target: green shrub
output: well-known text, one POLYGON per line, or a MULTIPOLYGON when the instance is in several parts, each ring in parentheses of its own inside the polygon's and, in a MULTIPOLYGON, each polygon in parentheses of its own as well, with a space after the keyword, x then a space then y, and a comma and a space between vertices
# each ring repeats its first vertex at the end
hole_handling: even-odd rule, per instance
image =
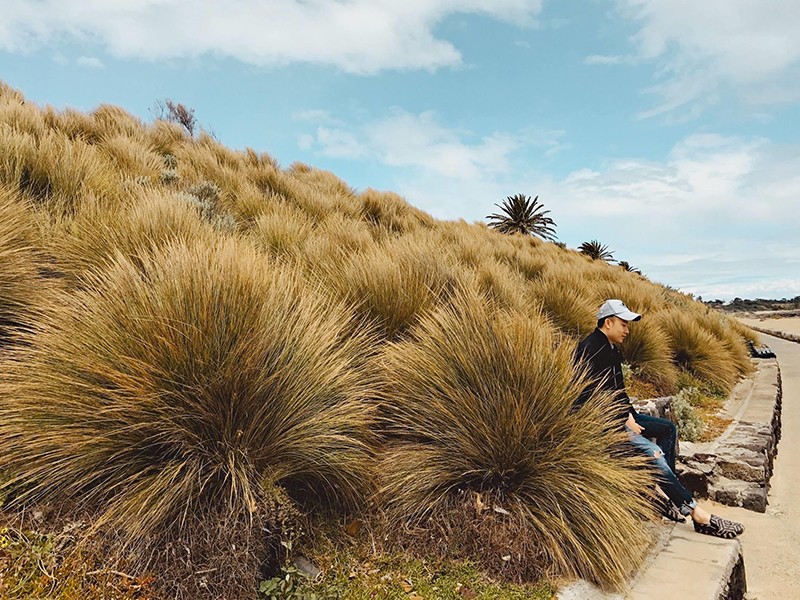
POLYGON ((702 435, 704 428, 703 422, 695 410, 695 406, 699 400, 700 396, 700 391, 694 387, 685 387, 678 392, 673 398, 671 408, 673 417, 676 423, 680 439, 692 442, 697 441, 702 435))

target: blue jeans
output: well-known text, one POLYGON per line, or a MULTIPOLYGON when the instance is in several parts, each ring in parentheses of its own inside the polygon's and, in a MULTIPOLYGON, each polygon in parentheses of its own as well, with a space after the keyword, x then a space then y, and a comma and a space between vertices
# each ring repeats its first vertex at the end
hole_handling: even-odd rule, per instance
POLYGON ((642 434, 645 438, 651 439, 655 438, 655 442, 661 449, 667 464, 674 474, 675 470, 675 462, 676 458, 675 453, 677 441, 677 430, 673 422, 669 420, 640 413, 636 413, 635 418, 636 422, 645 429, 642 434))
MULTIPOLYGON (((680 511, 684 515, 689 515, 697 504, 692 495, 679 481, 668 461, 666 452, 658 445, 642 435, 633 433, 626 425, 625 430, 628 432, 631 444, 639 451, 650 457, 658 472, 658 483, 667 496, 680 511)), ((674 439, 672 445, 672 460, 674 466, 674 439)), ((636 415, 637 422, 645 415, 636 415)), ((646 424, 644 434, 649 434, 646 424)))

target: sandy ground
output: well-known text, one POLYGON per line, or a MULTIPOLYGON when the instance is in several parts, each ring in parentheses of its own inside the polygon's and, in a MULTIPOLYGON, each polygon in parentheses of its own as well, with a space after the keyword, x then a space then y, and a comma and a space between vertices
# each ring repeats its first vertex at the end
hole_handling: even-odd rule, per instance
POLYGON ((800 335, 800 317, 788 317, 786 318, 766 318, 762 319, 746 318, 739 318, 740 321, 746 325, 760 327, 760 328, 800 335))
MULTIPOLYGON (((765 515, 738 508, 714 505, 712 510, 721 515, 744 523, 746 530, 741 539, 743 547, 748 588, 747 600, 783 600, 789 598, 800 598, 800 344, 760 334, 763 341, 777 354, 783 383, 782 434, 768 498, 769 504, 765 515)), ((800 334, 800 318, 786 318, 757 322, 763 327, 800 334)))

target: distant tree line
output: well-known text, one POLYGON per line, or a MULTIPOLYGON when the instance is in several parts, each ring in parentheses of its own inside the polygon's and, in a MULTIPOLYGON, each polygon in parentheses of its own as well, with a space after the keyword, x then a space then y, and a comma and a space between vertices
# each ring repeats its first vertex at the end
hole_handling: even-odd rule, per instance
POLYGON ((780 299, 744 299, 737 297, 728 302, 718 299, 703 302, 710 307, 732 312, 741 311, 784 310, 800 310, 800 295, 790 299, 785 297, 780 299))

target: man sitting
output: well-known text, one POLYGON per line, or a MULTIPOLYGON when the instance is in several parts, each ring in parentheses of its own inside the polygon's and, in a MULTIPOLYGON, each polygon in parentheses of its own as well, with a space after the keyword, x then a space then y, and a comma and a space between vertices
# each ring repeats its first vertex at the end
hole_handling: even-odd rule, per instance
POLYGON ((671 421, 638 413, 634 408, 625 390, 622 371, 622 356, 617 346, 624 342, 629 333, 630 323, 640 320, 642 316, 629 310, 621 300, 611 299, 604 302, 597 313, 597 328, 578 345, 575 359, 587 365, 593 383, 585 389, 575 403, 576 408, 582 406, 596 389, 614 392, 618 413, 619 425, 627 431, 631 444, 639 451, 650 457, 658 472, 658 483, 672 504, 669 508, 674 513, 676 507, 681 515, 691 516, 696 532, 724 538, 733 538, 745 530, 741 524, 713 515, 703 509, 680 482, 675 474, 675 452, 677 433, 675 426, 671 421), (655 443, 648 438, 655 438, 655 443))

